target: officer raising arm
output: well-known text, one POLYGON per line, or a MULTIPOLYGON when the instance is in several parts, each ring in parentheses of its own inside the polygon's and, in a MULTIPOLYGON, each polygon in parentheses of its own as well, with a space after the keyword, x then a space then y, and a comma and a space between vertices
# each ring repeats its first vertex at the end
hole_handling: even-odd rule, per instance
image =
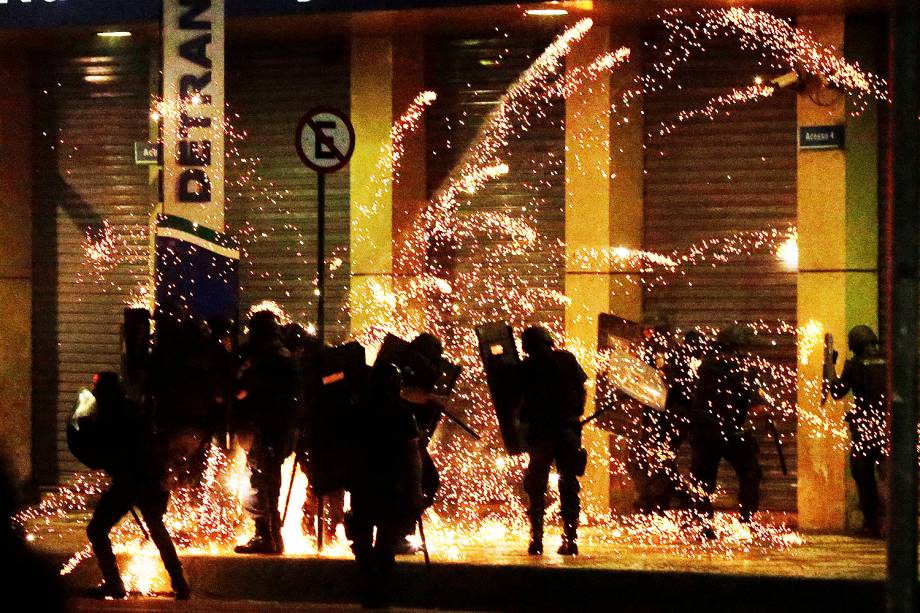
POLYGON ((878 338, 869 326, 861 325, 853 328, 848 335, 848 345, 854 356, 846 361, 841 377, 837 377, 835 368, 836 352, 832 363, 825 364, 825 379, 830 382, 829 391, 834 398, 839 400, 852 391, 855 405, 846 415, 851 434, 850 467, 857 486, 860 508, 863 514, 863 533, 872 538, 882 538, 881 517, 881 506, 875 471, 887 453, 886 396, 887 364, 880 351, 878 338))
POLYGON ((557 550, 560 555, 578 555, 577 532, 580 510, 578 477, 584 474, 587 456, 581 445, 581 418, 586 397, 584 385, 587 377, 574 355, 568 351, 556 349, 550 333, 543 327, 531 327, 524 331, 522 338, 523 349, 527 356, 520 368, 520 383, 523 396, 520 417, 525 446, 530 456, 530 461, 524 477, 524 488, 529 498, 528 514, 531 524, 531 541, 527 553, 539 556, 543 551, 543 527, 545 507, 545 496, 550 468, 554 462, 559 474, 560 510, 564 529, 561 547, 557 550))

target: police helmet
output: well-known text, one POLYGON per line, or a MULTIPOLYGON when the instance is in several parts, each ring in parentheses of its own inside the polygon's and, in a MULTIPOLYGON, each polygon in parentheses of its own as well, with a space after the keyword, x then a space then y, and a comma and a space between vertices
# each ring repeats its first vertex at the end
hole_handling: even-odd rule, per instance
POLYGON ((669 317, 664 313, 652 311, 646 314, 643 318, 642 322, 644 327, 659 333, 667 333, 671 331, 671 323, 669 317))
POLYGON ((541 326, 531 326, 522 333, 522 344, 524 352, 531 355, 542 350, 547 350, 552 348, 555 344, 551 334, 547 329, 541 326))
POLYGON ((410 342, 409 347, 429 360, 433 362, 438 360, 442 357, 443 351, 443 346, 440 340, 430 333, 421 333, 410 342))
POLYGON ((852 328, 848 334, 848 343, 850 350, 856 353, 860 353, 868 347, 872 345, 879 345, 879 339, 871 328, 865 325, 859 325, 852 328))
POLYGON ((306 329, 295 321, 284 326, 281 330, 282 341, 285 347, 290 351, 296 351, 305 347, 307 343, 308 335, 306 329))
POLYGON ((265 339, 273 336, 277 336, 279 332, 277 319, 274 313, 268 310, 261 310, 253 314, 249 321, 249 333, 250 339, 265 339))
POLYGON ((752 345, 755 340, 755 335, 753 331, 749 326, 741 324, 732 324, 720 330, 717 336, 717 341, 723 348, 730 349, 740 349, 752 345))

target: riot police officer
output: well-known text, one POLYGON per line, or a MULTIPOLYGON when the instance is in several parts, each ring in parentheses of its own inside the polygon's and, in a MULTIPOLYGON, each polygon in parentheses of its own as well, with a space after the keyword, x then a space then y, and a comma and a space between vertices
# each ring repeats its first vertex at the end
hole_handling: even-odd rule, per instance
POLYGON ((522 336, 523 349, 527 356, 520 366, 520 387, 522 394, 520 417, 523 440, 530 459, 524 478, 524 487, 529 499, 528 515, 531 523, 531 541, 527 553, 539 556, 543 551, 543 531, 546 489, 551 466, 555 463, 559 476, 560 512, 563 523, 563 538, 558 553, 562 555, 578 555, 577 532, 580 510, 578 477, 584 474, 587 456, 581 445, 581 418, 586 397, 584 385, 587 377, 574 355, 568 351, 556 349, 550 333, 544 328, 535 326, 525 330, 522 336))
POLYGON ((421 474, 421 454, 418 428, 412 414, 400 397, 401 385, 399 370, 393 364, 381 363, 372 368, 361 404, 355 416, 355 433, 348 463, 347 488, 351 494, 351 508, 346 516, 345 527, 357 565, 362 603, 367 607, 386 607, 389 580, 395 565, 395 556, 409 525, 418 517, 422 507, 421 474))
POLYGON ((90 595, 101 598, 125 598, 125 591, 109 536, 110 531, 134 506, 140 510, 152 541, 156 546, 169 576, 177 599, 188 599, 190 594, 176 550, 163 521, 169 497, 168 491, 164 485, 165 467, 154 434, 152 420, 146 419, 137 405, 126 398, 117 374, 108 371, 97 375, 93 392, 96 400, 96 412, 91 425, 92 435, 103 449, 98 456, 101 466, 112 478, 111 485, 100 497, 87 528, 87 534, 105 582, 91 591, 90 595))
POLYGON ((282 553, 281 521, 278 506, 282 478, 281 469, 284 459, 293 451, 294 439, 293 428, 300 396, 295 366, 288 350, 283 346, 277 321, 271 311, 258 311, 250 318, 248 343, 241 350, 242 363, 238 376, 235 408, 237 413, 237 432, 248 440, 247 463, 251 471, 250 494, 245 507, 255 521, 255 534, 249 542, 234 549, 238 553, 282 553))
MULTIPOLYGON (((745 363, 743 350, 754 342, 754 333, 749 327, 742 325, 731 325, 720 331, 717 337, 714 350, 704 356, 698 370, 697 387, 690 414, 691 423, 690 442, 692 451, 691 475, 703 491, 696 493, 697 509, 710 518, 714 515, 710 496, 715 491, 717 474, 720 461, 726 459, 738 475, 741 521, 748 523, 758 509, 760 482, 763 474, 758 460, 759 448, 753 433, 746 425, 748 417, 764 411, 756 375, 745 363)), ((711 538, 715 535, 708 524, 704 529, 704 535, 711 538)))
MULTIPOLYGON (((443 354, 443 346, 440 340, 430 333, 421 333, 412 340, 404 352, 400 355, 396 365, 399 369, 402 382, 400 398, 414 418, 420 434, 420 449, 422 464, 422 479, 423 511, 432 505, 440 485, 439 473, 428 451, 427 447, 442 417, 443 406, 431 395, 440 374, 439 364, 443 354)), ((411 554, 416 552, 418 548, 406 538, 399 546, 398 554, 411 554)), ((414 534, 416 522, 412 521, 405 526, 406 537, 414 534)))
POLYGON ((887 453, 886 393, 887 364, 880 351, 878 338, 869 326, 861 325, 853 328, 848 335, 848 345, 854 356, 846 361, 842 375, 838 377, 833 363, 825 365, 825 378, 830 383, 829 390, 834 399, 840 399, 852 391, 855 405, 846 415, 851 434, 850 466, 852 475, 857 486, 860 508, 863 514, 863 530, 866 535, 875 538, 881 538, 881 505, 875 471, 887 453))
POLYGON ((679 479, 677 452, 688 434, 690 406, 693 400, 696 381, 694 366, 699 363, 706 341, 697 330, 691 329, 685 333, 682 343, 670 347, 656 364, 662 375, 668 390, 665 405, 662 411, 646 408, 643 415, 644 426, 642 447, 647 459, 646 473, 640 481, 639 511, 645 513, 660 513, 670 508, 672 496, 681 494, 678 489, 679 479))

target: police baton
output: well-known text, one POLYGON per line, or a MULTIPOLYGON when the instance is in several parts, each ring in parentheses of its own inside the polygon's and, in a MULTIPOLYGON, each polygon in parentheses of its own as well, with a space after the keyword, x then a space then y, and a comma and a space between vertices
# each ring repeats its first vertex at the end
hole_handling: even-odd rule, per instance
POLYGON ((297 442, 296 442, 293 456, 292 469, 287 492, 281 520, 282 527, 284 525, 288 511, 295 477, 298 463, 297 458, 297 452, 299 448, 301 439, 300 433, 295 437, 297 442))
POLYGON ((580 425, 583 426, 587 425, 591 422, 599 417, 604 413, 608 411, 612 407, 605 407, 600 409, 599 409, 592 414, 588 417, 580 421, 580 425))
POLYGON ((449 412, 445 409, 442 408, 441 411, 444 415, 456 424, 473 437, 477 441, 481 440, 481 436, 477 433, 469 426, 460 419, 449 412))
POLYGON ((144 536, 144 540, 146 541, 150 540, 150 536, 147 530, 142 521, 138 515, 134 507, 132 507, 130 512, 133 518, 137 525, 140 529, 144 536))
POLYGON ((422 517, 420 514, 417 520, 417 522, 420 536, 426 569, 430 571, 431 564, 430 557, 424 530, 422 517))

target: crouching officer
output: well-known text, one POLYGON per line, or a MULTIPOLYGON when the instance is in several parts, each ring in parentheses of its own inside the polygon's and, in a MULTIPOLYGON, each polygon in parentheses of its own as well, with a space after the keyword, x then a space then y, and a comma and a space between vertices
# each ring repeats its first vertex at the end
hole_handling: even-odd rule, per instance
POLYGON ((406 526, 411 525, 419 515, 423 504, 421 480, 422 463, 419 433, 414 417, 400 396, 401 384, 399 370, 390 363, 376 365, 372 370, 355 421, 356 431, 349 457, 346 485, 351 494, 351 510, 346 514, 345 527, 357 563, 362 603, 367 608, 387 607, 389 580, 395 565, 395 555, 406 533, 406 526))
MULTIPOLYGON (((743 350, 754 342, 754 333, 748 326, 732 325, 720 331, 717 337, 714 350, 706 354, 699 367, 696 394, 691 407, 691 476, 703 491, 694 493, 697 510, 710 518, 714 515, 710 497, 715 490, 719 463, 724 457, 737 473, 739 481, 739 499, 742 522, 749 523, 758 508, 762 470, 758 461, 759 447, 752 431, 746 428, 747 416, 765 413, 755 373, 745 366, 743 350)), ((708 538, 715 537, 710 525, 704 527, 704 535, 708 538)))
POLYGON ((75 430, 82 426, 103 450, 94 466, 104 469, 112 478, 110 487, 101 495, 87 528, 87 534, 105 582, 90 591, 90 595, 99 598, 124 598, 126 594, 108 533, 134 506, 140 510, 152 540, 156 546, 169 576, 176 598, 184 600, 189 598, 190 594, 176 550, 163 521, 169 497, 168 491, 164 486, 166 469, 160 458, 164 455, 157 449, 152 420, 145 419, 137 405, 126 398, 117 374, 112 372, 97 374, 93 394, 96 402, 95 415, 75 418, 75 430))
POLYGON ((531 327, 524 331, 522 337, 523 351, 528 355, 521 365, 519 383, 522 394, 520 418, 524 444, 531 458, 524 477, 524 488, 529 498, 528 513, 531 525, 531 541, 527 553, 539 556, 543 551, 543 531, 546 489, 551 466, 555 463, 559 476, 560 512, 563 523, 563 538, 558 553, 562 555, 578 555, 577 532, 580 510, 578 477, 584 474, 587 456, 581 445, 581 418, 586 397, 584 384, 588 378, 573 354, 567 351, 556 349, 550 333, 543 327, 531 327))
POLYGON ((237 554, 263 553, 276 554, 283 553, 280 514, 278 508, 282 478, 281 469, 284 459, 293 451, 294 439, 293 424, 300 399, 295 366, 288 350, 283 346, 277 321, 271 311, 259 311, 251 316, 248 342, 242 349, 242 365, 238 375, 236 399, 238 414, 238 431, 248 440, 247 463, 251 471, 250 494, 245 506, 255 523, 255 534, 249 542, 234 548, 237 554))
POLYGON ((854 357, 846 361, 842 375, 837 378, 835 366, 836 352, 832 363, 825 364, 825 379, 830 382, 829 389, 832 396, 839 400, 852 390, 855 406, 846 415, 851 434, 850 468, 857 486, 860 508, 863 514, 863 532, 869 537, 882 538, 881 505, 875 471, 887 453, 886 397, 887 364, 880 351, 878 338, 869 326, 861 325, 853 328, 848 335, 848 346, 854 357))

